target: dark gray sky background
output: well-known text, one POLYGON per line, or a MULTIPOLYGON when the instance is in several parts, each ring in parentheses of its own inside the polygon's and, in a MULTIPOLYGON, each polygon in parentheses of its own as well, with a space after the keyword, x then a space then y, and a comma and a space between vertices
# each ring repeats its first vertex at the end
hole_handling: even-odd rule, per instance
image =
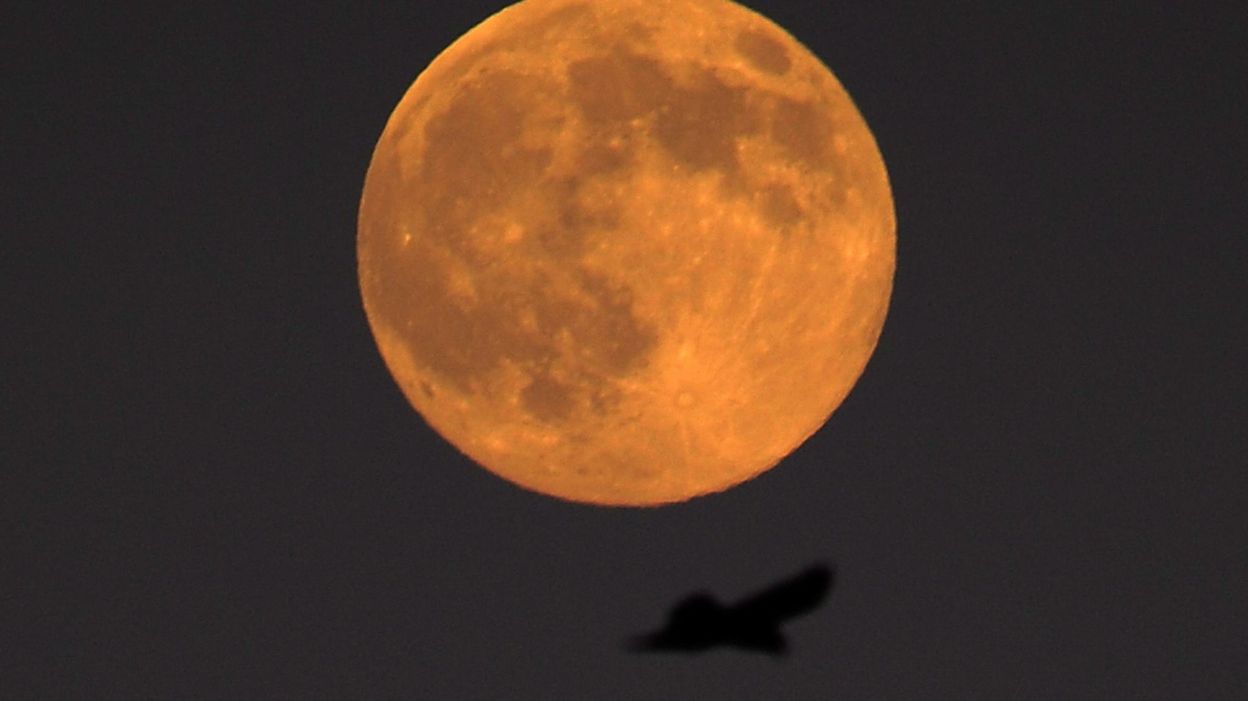
POLYGON ((1241 3, 749 2, 807 44, 843 81, 873 129, 890 171, 899 221, 896 290, 880 345, 860 383, 827 425, 779 467, 732 491, 657 510, 599 509, 522 491, 474 466, 425 426, 399 393, 376 350, 359 301, 354 252, 357 201, 373 145, 401 93, 441 49, 502 5, 500 2, 200 4, 197 8, 104 4, 91 12, 31 3, 3 12, 3 251, 0 255, 0 697, 168 699, 456 698, 1097 699, 1248 699, 1248 451, 1245 442, 1245 311, 1248 10, 1241 3), (837 564, 840 584, 825 607, 791 625, 792 656, 782 661, 723 651, 692 658, 628 656, 621 639, 657 625, 680 595, 702 587, 730 600, 819 560, 837 564))

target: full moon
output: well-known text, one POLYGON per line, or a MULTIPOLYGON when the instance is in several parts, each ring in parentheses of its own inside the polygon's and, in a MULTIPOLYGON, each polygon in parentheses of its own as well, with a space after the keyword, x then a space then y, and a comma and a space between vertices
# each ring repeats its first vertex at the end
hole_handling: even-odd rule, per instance
POLYGON ((880 335, 890 298, 895 262, 895 217, 887 173, 875 140, 844 88, 827 68, 791 35, 759 14, 726 0, 525 0, 493 15, 450 45, 418 76, 389 117, 367 170, 358 219, 358 272, 364 307, 381 355, 406 398, 439 434, 490 472, 525 488, 566 500, 605 505, 660 505, 725 490, 776 465, 823 425, 860 377, 880 335))

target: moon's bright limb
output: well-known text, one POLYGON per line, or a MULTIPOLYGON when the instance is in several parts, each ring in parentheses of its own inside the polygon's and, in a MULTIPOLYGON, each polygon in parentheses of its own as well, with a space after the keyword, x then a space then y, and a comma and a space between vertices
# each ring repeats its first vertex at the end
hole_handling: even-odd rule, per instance
POLYGON ((823 64, 786 32, 759 15, 726 0, 527 0, 495 14, 451 45, 418 77, 391 115, 372 157, 361 202, 358 238, 359 275, 364 305, 383 358, 409 401, 440 434, 486 468, 519 485, 568 500, 619 505, 657 505, 725 489, 772 467, 818 429, 849 392, 874 349, 887 311, 895 262, 895 221, 887 174, 873 136, 842 86, 823 64))

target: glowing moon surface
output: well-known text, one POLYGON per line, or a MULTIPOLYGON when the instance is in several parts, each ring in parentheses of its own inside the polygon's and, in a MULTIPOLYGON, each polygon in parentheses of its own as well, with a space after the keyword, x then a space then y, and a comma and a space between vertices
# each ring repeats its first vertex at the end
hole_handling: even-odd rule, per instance
POLYGON ((436 431, 486 469, 527 489, 570 500, 613 505, 660 505, 730 488, 777 464, 823 424, 855 384, 874 349, 887 311, 895 263, 895 218, 887 174, 873 136, 843 87, 820 61, 786 32, 756 13, 724 0, 526 0, 494 15, 453 43, 422 72, 391 114, 368 167, 359 214, 358 261, 364 308, 384 360, 408 400, 436 431))

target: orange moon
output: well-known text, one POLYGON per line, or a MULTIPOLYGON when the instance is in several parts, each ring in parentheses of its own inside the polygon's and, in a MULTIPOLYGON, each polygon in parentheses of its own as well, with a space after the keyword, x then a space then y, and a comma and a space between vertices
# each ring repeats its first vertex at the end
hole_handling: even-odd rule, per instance
POLYGON ((855 385, 877 343, 888 307, 895 265, 895 217, 886 169, 873 136, 840 82, 807 48, 763 16, 726 0, 526 0, 494 14, 448 47, 420 74, 389 117, 367 170, 358 220, 358 272, 364 307, 383 359, 408 400, 438 433, 486 469, 522 487, 559 498, 604 505, 659 505, 727 489, 776 465, 822 425, 855 385))

